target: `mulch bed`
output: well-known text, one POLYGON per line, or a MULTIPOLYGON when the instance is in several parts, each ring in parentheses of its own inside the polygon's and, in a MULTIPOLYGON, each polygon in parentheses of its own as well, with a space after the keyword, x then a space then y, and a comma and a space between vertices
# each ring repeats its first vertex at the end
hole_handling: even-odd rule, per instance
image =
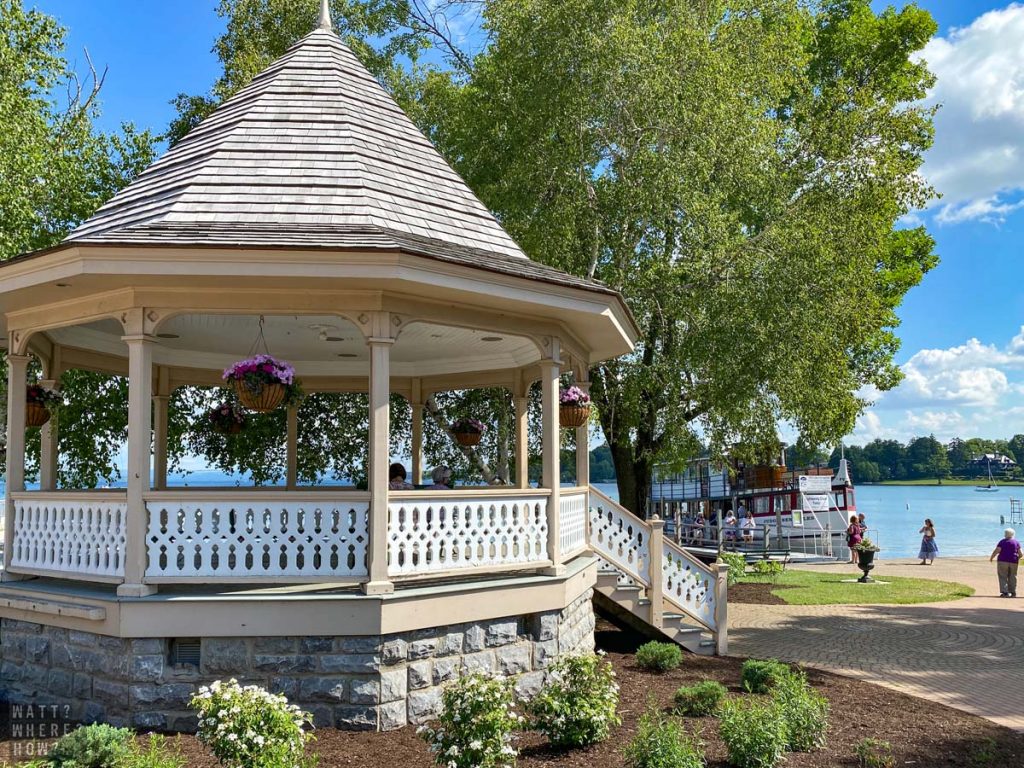
MULTIPOLYGON (((808 670, 809 681, 829 699, 832 710, 827 746, 819 752, 787 755, 785 768, 835 768, 858 765, 853 748, 862 738, 873 737, 891 742, 898 767, 931 768, 1024 768, 1024 735, 972 715, 866 683, 823 672, 808 670)), ((621 750, 635 732, 637 721, 650 701, 667 710, 671 706, 672 694, 680 686, 711 678, 725 684, 734 696, 740 695, 740 659, 687 656, 681 668, 660 676, 640 670, 634 663, 633 651, 647 639, 598 620, 597 642, 615 666, 621 687, 620 714, 624 722, 606 742, 587 749, 562 752, 550 749, 540 735, 529 731, 519 739, 520 767, 553 766, 599 768, 620 768, 625 765, 621 750)), ((368 768, 427 768, 433 765, 427 748, 411 727, 386 733, 349 732, 326 729, 317 732, 315 746, 321 768, 349 767, 368 768)), ((714 718, 686 719, 686 725, 704 741, 709 768, 727 768, 726 750, 717 733, 717 722, 714 718)), ((215 768, 217 763, 193 736, 180 736, 176 740, 190 768, 215 768)), ((9 745, 0 745, 0 755, 8 752, 9 745)))
POLYGON ((787 605, 784 600, 772 593, 782 589, 789 589, 793 587, 779 587, 770 583, 753 583, 745 582, 729 586, 728 599, 730 603, 756 604, 763 605, 787 605))

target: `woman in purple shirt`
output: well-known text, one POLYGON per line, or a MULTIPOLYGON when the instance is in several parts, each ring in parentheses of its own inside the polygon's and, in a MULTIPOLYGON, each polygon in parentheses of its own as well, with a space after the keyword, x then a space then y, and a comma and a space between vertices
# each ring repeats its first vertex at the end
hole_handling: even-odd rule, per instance
POLYGON ((993 559, 997 559, 997 571, 1000 588, 1000 597, 1009 598, 1016 598, 1018 564, 1022 556, 1021 543, 1015 539, 1015 532, 1011 527, 1004 530, 1004 537, 997 545, 990 557, 990 563, 993 559))

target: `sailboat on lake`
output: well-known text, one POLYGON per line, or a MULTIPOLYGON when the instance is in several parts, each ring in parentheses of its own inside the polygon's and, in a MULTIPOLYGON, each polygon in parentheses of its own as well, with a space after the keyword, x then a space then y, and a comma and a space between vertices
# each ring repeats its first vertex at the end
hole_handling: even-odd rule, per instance
POLYGON ((976 486, 975 490, 979 492, 998 492, 999 488, 995 482, 991 470, 991 460, 987 461, 988 480, 988 484, 984 486, 976 486))

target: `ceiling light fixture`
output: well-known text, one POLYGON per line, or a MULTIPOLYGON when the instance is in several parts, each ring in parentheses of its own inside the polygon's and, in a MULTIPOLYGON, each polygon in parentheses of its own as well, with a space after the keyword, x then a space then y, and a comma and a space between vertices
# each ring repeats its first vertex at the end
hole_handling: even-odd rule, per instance
POLYGON ((325 341, 332 342, 338 342, 345 341, 345 337, 335 336, 327 336, 325 341))
POLYGON ((503 337, 497 336, 485 336, 480 339, 485 342, 498 342, 503 341, 503 337))
POLYGON ((351 353, 339 353, 336 357, 343 358, 354 358, 358 357, 358 355, 351 353))
POLYGON ((177 339, 181 337, 178 334, 170 333, 159 333, 155 335, 159 338, 166 339, 177 339))
POLYGON ((55 286, 59 288, 63 288, 70 287, 70 283, 61 282, 57 282, 59 283, 55 283, 55 286))

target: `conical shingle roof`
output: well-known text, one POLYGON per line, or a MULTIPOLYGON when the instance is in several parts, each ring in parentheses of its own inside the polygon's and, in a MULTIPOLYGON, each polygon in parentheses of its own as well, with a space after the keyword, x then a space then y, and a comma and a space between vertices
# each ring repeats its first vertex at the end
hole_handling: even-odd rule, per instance
MULTIPOLYGON (((335 33, 320 27, 299 41, 247 86, 217 109, 166 154, 68 236, 66 243, 272 246, 362 248, 398 248, 466 263, 482 259, 482 266, 551 278, 556 271, 530 262, 496 220, 335 33)), ((563 274, 564 281, 579 284, 585 282, 563 274)))

